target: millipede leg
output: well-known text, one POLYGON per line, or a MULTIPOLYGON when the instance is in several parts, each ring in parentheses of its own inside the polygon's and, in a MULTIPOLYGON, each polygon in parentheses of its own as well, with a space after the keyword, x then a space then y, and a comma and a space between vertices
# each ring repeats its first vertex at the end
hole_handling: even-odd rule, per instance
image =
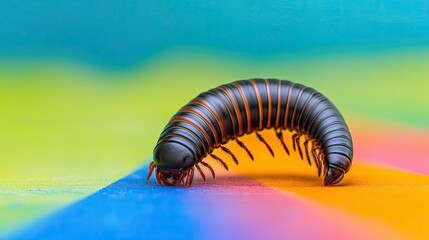
POLYGON ((253 154, 249 151, 249 150, 244 144, 243 142, 237 139, 236 140, 236 141, 239 146, 244 149, 251 159, 253 162, 254 160, 253 154))
POLYGON ((197 163, 195 166, 202 177, 204 182, 206 181, 205 175, 204 174, 200 167, 199 167, 197 163))
POLYGON ((162 182, 160 177, 161 173, 162 172, 156 172, 156 180, 159 185, 162 185, 162 182))
POLYGON ((225 152, 229 154, 232 158, 234 162, 238 165, 239 163, 237 159, 233 153, 227 148, 223 146, 219 147, 225 152))
POLYGON ((175 186, 169 182, 165 177, 164 174, 160 174, 160 178, 164 184, 164 185, 169 186, 175 186))
POLYGON ((207 163, 203 161, 200 162, 200 163, 209 169, 213 177, 214 180, 215 177, 215 173, 212 167, 207 163))
POLYGON ((191 173, 190 181, 189 186, 192 184, 194 176, 195 168, 192 168, 191 173))
POLYGON ((293 150, 296 151, 296 137, 299 135, 297 134, 293 134, 292 136, 293 150))
POLYGON ((316 148, 312 148, 311 153, 312 151, 312 155, 314 159, 314 161, 317 167, 318 173, 319 178, 321 175, 321 164, 317 156, 316 151, 317 149, 316 148))
POLYGON ((228 171, 229 169, 227 165, 221 158, 214 154, 210 154, 211 157, 216 160, 220 162, 224 168, 228 171))
POLYGON ((193 168, 195 167, 191 168, 187 174, 185 185, 185 187, 189 187, 191 185, 193 181, 194 173, 195 168, 193 168))
POLYGON ((306 154, 307 160, 310 166, 311 166, 311 161, 309 156, 308 145, 309 140, 307 139, 304 143, 305 152, 306 154))
POLYGON ((283 147, 287 154, 288 155, 290 156, 290 153, 285 143, 283 138, 283 134, 281 130, 277 130, 279 131, 276 130, 276 134, 277 138, 280 140, 283 147))
POLYGON ((303 161, 303 155, 300 143, 300 137, 298 134, 298 137, 296 139, 297 149, 298 147, 300 157, 303 161))
POLYGON ((328 166, 327 165, 324 161, 324 156, 322 150, 321 151, 320 146, 317 146, 316 149, 317 151, 316 158, 319 163, 321 167, 323 176, 325 176, 328 170, 328 166))
POLYGON ((324 160, 324 156, 323 152, 319 149, 319 155, 318 153, 319 160, 321 163, 323 167, 323 175, 325 176, 328 170, 328 167, 324 160))
POLYGON ((263 135, 260 135, 257 131, 256 134, 259 140, 265 144, 265 145, 268 149, 271 155, 274 157, 274 153, 272 149, 262 136, 263 135))
POLYGON ((149 172, 146 179, 146 182, 148 182, 156 166, 154 163, 155 162, 151 162, 149 166, 149 172))
POLYGON ((184 176, 182 180, 183 184, 184 182, 184 187, 189 187, 187 185, 189 181, 190 172, 188 171, 187 171, 184 176))

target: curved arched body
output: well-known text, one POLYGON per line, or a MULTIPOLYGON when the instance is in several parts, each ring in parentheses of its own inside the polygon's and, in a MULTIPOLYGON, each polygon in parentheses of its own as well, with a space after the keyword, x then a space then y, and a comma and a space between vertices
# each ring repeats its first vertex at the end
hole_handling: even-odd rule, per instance
POLYGON ((151 164, 151 172, 157 167, 157 182, 169 185, 177 185, 184 181, 185 186, 189 186, 192 182, 195 167, 203 175, 197 164, 209 165, 202 160, 215 149, 220 147, 225 151, 231 154, 223 145, 229 141, 236 140, 249 154, 253 158, 249 150, 237 139, 245 134, 256 133, 259 139, 269 147, 258 131, 266 129, 274 129, 288 154, 289 150, 283 140, 281 131, 286 130, 294 132, 292 139, 294 149, 299 151, 301 158, 307 157, 311 165, 309 154, 313 157, 320 175, 323 167, 324 184, 329 185, 339 183, 346 172, 350 169, 353 155, 352 139, 344 119, 337 109, 325 96, 313 89, 290 81, 273 79, 253 79, 251 80, 242 80, 223 85, 200 94, 177 112, 171 119, 162 132, 154 150, 154 160, 151 164), (306 136, 304 144, 299 141, 302 135, 306 136))

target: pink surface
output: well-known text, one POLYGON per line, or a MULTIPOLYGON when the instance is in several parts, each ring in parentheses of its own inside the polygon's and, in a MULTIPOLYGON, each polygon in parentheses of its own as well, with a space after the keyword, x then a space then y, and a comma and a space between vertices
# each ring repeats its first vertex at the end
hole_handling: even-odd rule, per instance
POLYGON ((429 130, 423 128, 411 127, 387 123, 376 125, 365 125, 352 129, 355 152, 355 158, 361 161, 389 166, 408 171, 429 175, 429 130))

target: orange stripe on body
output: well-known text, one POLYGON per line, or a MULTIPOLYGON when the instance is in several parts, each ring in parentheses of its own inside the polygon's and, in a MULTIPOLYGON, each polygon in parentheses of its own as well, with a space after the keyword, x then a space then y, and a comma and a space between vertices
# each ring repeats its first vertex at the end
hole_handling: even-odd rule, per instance
POLYGON ((235 112, 238 120, 239 128, 239 135, 245 134, 244 133, 242 123, 242 119, 238 105, 234 98, 233 98, 229 92, 229 90, 223 86, 220 86, 219 89, 225 93, 228 97, 233 105, 234 109, 235 112))
POLYGON ((174 118, 169 122, 178 122, 182 121, 188 123, 192 125, 200 131, 203 135, 209 145, 209 146, 213 146, 215 144, 211 141, 210 137, 206 131, 200 127, 198 123, 196 123, 193 119, 181 116, 178 116, 174 118))
POLYGON ((252 128, 252 124, 249 106, 248 103, 248 101, 242 88, 238 83, 233 84, 236 86, 239 91, 240 95, 241 96, 244 103, 245 110, 247 119, 248 126, 247 128, 247 132, 251 132, 252 128))
POLYGON ((263 108, 259 91, 257 87, 255 82, 251 81, 253 89, 254 88, 258 103, 259 121, 259 129, 260 131, 263 127, 263 120, 262 122, 263 116, 263 108))
POLYGON ((297 99, 295 103, 293 112, 292 116, 292 120, 291 129, 294 129, 294 120, 297 106, 299 102, 301 96, 306 87, 304 87, 304 89, 303 87, 298 95, 297 99))
POLYGON ((278 81, 278 92, 277 105, 276 120, 275 127, 277 128, 279 125, 280 116, 281 100, 281 83, 282 82, 278 81))
POLYGON ((289 107, 290 103, 291 93, 293 89, 294 84, 291 84, 289 90, 287 100, 285 114, 284 123, 284 127, 286 130, 287 126, 288 116, 289 107))
POLYGON ((267 128, 270 128, 271 126, 271 122, 272 106, 271 98, 268 81, 266 78, 265 83, 267 93, 268 103, 267 123, 267 128))
POLYGON ((197 112, 197 109, 195 108, 184 108, 186 109, 182 109, 181 112, 185 112, 194 114, 201 118, 207 125, 210 129, 215 139, 215 144, 216 146, 219 142, 218 135, 217 137, 216 131, 211 123, 205 118, 204 117, 201 113, 197 112))
POLYGON ((223 124, 223 123, 213 111, 209 102, 205 101, 203 101, 200 99, 194 99, 192 102, 207 109, 215 119, 220 128, 221 134, 222 142, 226 142, 223 140, 226 140, 225 127, 223 124))
POLYGON ((230 117, 233 129, 233 132, 235 135, 236 131, 236 127, 234 118, 230 109, 228 106, 228 104, 224 101, 222 97, 219 97, 219 98, 222 102, 227 110, 230 117))

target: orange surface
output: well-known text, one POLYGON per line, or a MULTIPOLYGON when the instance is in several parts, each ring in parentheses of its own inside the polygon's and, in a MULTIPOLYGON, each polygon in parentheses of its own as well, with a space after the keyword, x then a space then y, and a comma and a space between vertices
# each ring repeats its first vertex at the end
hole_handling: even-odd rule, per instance
MULTIPOLYGON (((362 159, 354 159, 353 166, 342 182, 338 186, 324 187, 318 178, 314 164, 311 168, 306 162, 301 160, 297 152, 287 156, 280 144, 273 131, 263 131, 262 135, 275 151, 274 159, 269 153, 266 147, 253 135, 246 136, 242 139, 255 156, 255 162, 251 161, 244 151, 234 142, 230 142, 226 146, 239 156, 240 163, 237 167, 232 161, 230 156, 218 149, 214 152, 227 162, 232 172, 249 177, 284 194, 298 198, 316 211, 321 211, 333 216, 333 219, 340 219, 344 222, 349 222, 350 226, 360 224, 369 228, 368 232, 372 232, 374 237, 378 234, 391 238, 416 238, 425 239, 429 238, 429 230, 426 226, 429 221, 429 207, 426 202, 429 197, 429 176, 373 165, 362 159)), ((208 157, 207 161, 213 162, 219 175, 229 174, 208 157)), ((287 142, 288 148, 292 149, 291 142, 287 142)))

